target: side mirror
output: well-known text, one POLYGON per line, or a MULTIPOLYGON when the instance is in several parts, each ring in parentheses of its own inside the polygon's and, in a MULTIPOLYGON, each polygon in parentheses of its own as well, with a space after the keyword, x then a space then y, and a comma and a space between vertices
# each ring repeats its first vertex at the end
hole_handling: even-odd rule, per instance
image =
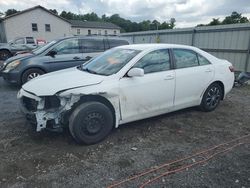
POLYGON ((140 77, 144 76, 144 70, 140 68, 133 68, 129 70, 127 74, 129 77, 140 77))
POLYGON ((52 50, 48 52, 47 55, 48 56, 54 57, 57 53, 56 51, 52 50))

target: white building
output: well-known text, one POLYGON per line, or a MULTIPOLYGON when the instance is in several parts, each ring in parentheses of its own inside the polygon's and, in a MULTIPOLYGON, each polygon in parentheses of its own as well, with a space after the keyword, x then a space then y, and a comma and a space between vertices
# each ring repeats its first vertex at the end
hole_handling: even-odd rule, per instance
POLYGON ((100 22, 86 21, 74 20, 70 20, 71 24, 72 32, 72 34, 77 35, 119 35, 120 33, 120 27, 112 23, 108 22, 100 22))
POLYGON ((120 32, 120 27, 117 26, 111 23, 103 22, 93 22, 85 21, 87 22, 79 21, 70 21, 59 16, 41 6, 36 6, 6 17, 0 20, 0 42, 4 42, 12 40, 18 37, 33 37, 37 39, 42 39, 50 41, 56 38, 61 37, 73 35, 118 35, 120 32))

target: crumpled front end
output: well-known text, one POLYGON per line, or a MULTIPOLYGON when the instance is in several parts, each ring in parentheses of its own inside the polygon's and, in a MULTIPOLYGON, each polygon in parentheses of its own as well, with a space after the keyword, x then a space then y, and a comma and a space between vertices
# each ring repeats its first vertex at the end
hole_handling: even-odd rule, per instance
POLYGON ((74 103, 76 103, 80 98, 80 96, 72 95, 65 97, 60 97, 56 95, 50 96, 44 96, 40 97, 33 94, 23 89, 21 89, 18 93, 17 99, 18 98, 19 99, 21 108, 24 113, 25 113, 27 118, 31 123, 36 124, 36 129, 38 132, 45 128, 57 130, 62 128, 62 124, 64 123, 64 116, 66 112, 70 110, 74 103))

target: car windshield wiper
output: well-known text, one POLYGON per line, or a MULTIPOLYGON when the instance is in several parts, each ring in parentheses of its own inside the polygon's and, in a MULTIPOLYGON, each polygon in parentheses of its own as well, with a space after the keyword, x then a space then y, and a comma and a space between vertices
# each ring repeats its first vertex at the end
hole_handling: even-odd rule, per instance
POLYGON ((81 67, 81 70, 94 74, 98 74, 96 71, 90 70, 91 69, 81 67))
POLYGON ((95 71, 91 70, 87 68, 83 68, 83 65, 79 65, 81 66, 77 66, 77 69, 88 72, 94 74, 106 76, 108 76, 108 75, 103 73, 99 73, 95 71))

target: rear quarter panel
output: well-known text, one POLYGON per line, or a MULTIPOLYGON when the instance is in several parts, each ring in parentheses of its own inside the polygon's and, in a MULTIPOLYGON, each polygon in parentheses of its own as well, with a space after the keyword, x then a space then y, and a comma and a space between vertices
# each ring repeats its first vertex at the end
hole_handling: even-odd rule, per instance
POLYGON ((217 80, 222 82, 224 85, 224 97, 230 92, 234 84, 234 78, 235 80, 234 73, 230 71, 229 67, 233 65, 232 64, 226 60, 224 60, 218 59, 216 63, 215 64, 215 81, 217 80))

